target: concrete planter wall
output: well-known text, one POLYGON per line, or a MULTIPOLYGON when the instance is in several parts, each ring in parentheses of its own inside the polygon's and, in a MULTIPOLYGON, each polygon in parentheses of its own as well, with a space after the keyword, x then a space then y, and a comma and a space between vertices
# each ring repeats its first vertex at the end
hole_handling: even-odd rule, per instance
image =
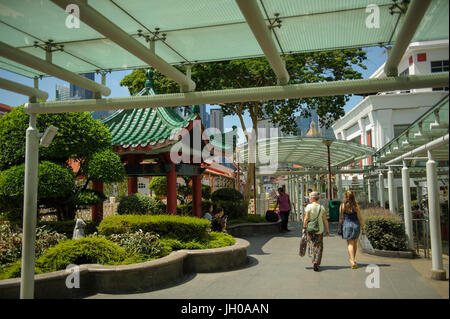
POLYGON ((274 223, 270 222, 266 223, 246 223, 231 225, 227 226, 227 232, 235 237, 242 237, 255 236, 269 234, 275 234, 280 232, 281 228, 281 221, 279 221, 274 223))
MULTIPOLYGON (((48 298, 53 299, 58 298, 80 298, 99 293, 127 293, 154 290, 168 285, 181 279, 188 273, 197 273, 229 270, 247 264, 247 250, 250 242, 236 237, 236 244, 228 247, 202 250, 182 250, 173 252, 168 256, 155 260, 137 264, 114 266, 108 266, 93 264, 80 265, 80 288, 67 288, 66 281, 70 273, 64 270, 35 276, 35 298, 43 299, 48 298)), ((20 278, 0 280, 0 299, 18 299, 20 294, 20 278)))

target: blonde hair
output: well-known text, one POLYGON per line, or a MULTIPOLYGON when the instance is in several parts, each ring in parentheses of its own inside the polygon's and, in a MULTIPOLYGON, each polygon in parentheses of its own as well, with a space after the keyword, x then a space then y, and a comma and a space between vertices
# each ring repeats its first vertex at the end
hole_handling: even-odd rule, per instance
POLYGON ((311 197, 316 201, 318 201, 320 198, 320 193, 318 192, 311 192, 309 195, 309 197, 311 197))
POLYGON ((347 213, 352 213, 355 209, 359 208, 359 206, 356 200, 355 194, 351 190, 347 190, 344 195, 343 201, 344 207, 344 211, 349 212, 347 213))

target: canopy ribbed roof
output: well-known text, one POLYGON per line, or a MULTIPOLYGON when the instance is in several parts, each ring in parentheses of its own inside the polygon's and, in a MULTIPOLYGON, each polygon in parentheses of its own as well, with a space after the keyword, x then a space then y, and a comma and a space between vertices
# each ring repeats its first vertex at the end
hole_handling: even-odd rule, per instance
MULTIPOLYGON (((308 137, 287 136, 267 139, 258 141, 258 153, 265 154, 265 158, 276 155, 278 165, 291 164, 301 165, 305 168, 328 169, 328 154, 327 147, 323 142, 329 140, 319 137, 308 137)), ((353 162, 361 160, 376 152, 374 148, 348 141, 340 140, 332 140, 330 148, 330 161, 331 167, 343 167, 353 162)), ((239 153, 239 159, 241 163, 248 163, 248 143, 238 147, 239 153)), ((257 166, 269 165, 269 162, 261 163, 265 160, 260 160, 257 154, 257 166)))
MULTIPOLYGON (((88 0, 88 4, 124 31, 147 47, 146 37, 156 37, 155 53, 170 64, 193 63, 263 56, 262 50, 248 25, 235 0, 169 0, 159 1, 137 0, 88 0)), ((261 0, 256 2, 268 26, 272 24, 271 32, 280 54, 286 54, 343 48, 375 46, 395 43, 404 15, 391 12, 392 0, 261 0), (379 24, 368 27, 366 22, 374 12, 374 4, 379 10, 379 24)), ((63 51, 53 51, 52 63, 76 73, 86 73, 101 70, 114 70, 147 67, 146 63, 87 25, 82 21, 79 28, 70 28, 65 25, 69 14, 50 0, 2 0, 0 4, 0 39, 10 45, 45 60, 45 51, 34 46, 35 41, 41 46, 50 39, 55 44, 64 46, 63 51)), ((413 37, 412 42, 444 39, 448 38, 449 30, 449 0, 433 0, 413 37)), ((38 71, 4 58, 0 58, 0 67, 29 77, 45 75, 38 71)))

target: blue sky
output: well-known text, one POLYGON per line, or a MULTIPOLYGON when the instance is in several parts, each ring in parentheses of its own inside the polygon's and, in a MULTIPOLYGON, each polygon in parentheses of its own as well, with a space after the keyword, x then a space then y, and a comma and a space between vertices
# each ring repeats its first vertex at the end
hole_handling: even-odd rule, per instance
MULTIPOLYGON (((367 66, 367 70, 358 70, 363 74, 363 78, 367 78, 385 62, 386 58, 386 54, 383 48, 376 47, 364 48, 367 53, 367 60, 363 63, 367 66)), ((119 85, 120 82, 124 76, 132 72, 132 70, 126 70, 122 71, 115 71, 107 75, 106 80, 106 84, 111 90, 111 95, 108 97, 122 97, 129 96, 128 89, 119 85)), ((49 77, 39 80, 39 88, 44 91, 48 92, 50 101, 55 99, 55 85, 64 85, 69 86, 69 83, 53 77, 49 77)), ((28 97, 0 89, 0 102, 12 106, 17 106, 28 101, 28 97)), ((0 69, 0 77, 4 78, 30 86, 33 86, 33 79, 31 79, 0 69)), ((224 118, 224 129, 230 128, 234 125, 241 127, 238 116, 228 116, 224 118)), ((344 108, 347 113, 350 110, 363 99, 359 96, 352 96, 350 100, 344 108)), ((251 122, 248 116, 244 117, 246 127, 251 127, 251 122)), ((207 108, 218 108, 218 106, 208 105, 207 108)), ((96 75, 96 81, 100 82, 100 75, 96 75)))

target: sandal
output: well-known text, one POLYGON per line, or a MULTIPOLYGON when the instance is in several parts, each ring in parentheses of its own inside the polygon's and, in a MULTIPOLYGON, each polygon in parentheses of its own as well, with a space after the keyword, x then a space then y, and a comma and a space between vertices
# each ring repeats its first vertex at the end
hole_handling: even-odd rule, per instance
POLYGON ((357 269, 357 265, 355 261, 352 261, 350 258, 349 260, 351 264, 351 268, 353 269, 357 269))

